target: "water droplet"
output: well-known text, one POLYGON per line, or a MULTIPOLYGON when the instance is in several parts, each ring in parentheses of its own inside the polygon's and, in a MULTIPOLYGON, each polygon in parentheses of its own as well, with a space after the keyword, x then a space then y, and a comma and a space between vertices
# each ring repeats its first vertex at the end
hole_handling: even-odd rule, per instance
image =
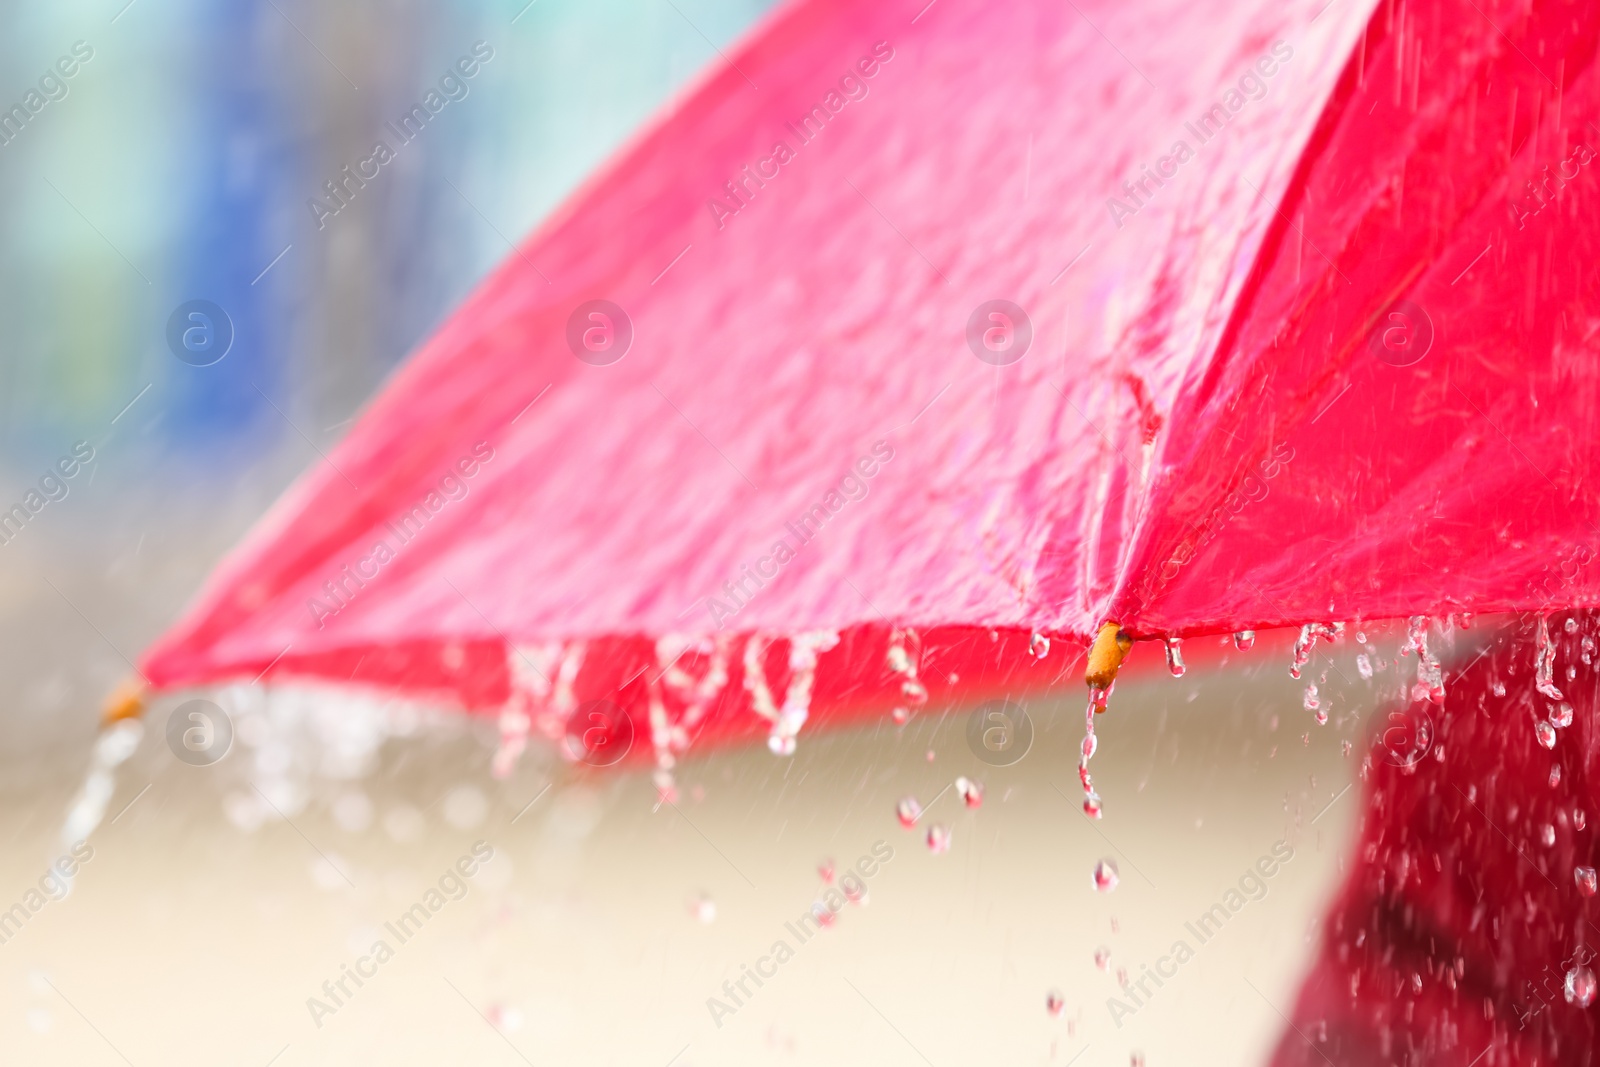
POLYGON ((1549 721, 1558 728, 1567 728, 1573 720, 1573 707, 1568 703, 1564 701, 1549 706, 1549 721))
POLYGON ((1354 634, 1354 639, 1357 644, 1364 645, 1367 641, 1367 637, 1364 631, 1357 629, 1354 634))
POLYGON ((1551 767, 1548 779, 1549 786, 1553 788, 1559 785, 1562 773, 1560 764, 1556 764, 1551 767))
POLYGON ((963 777, 956 778, 954 785, 956 790, 963 800, 968 808, 977 808, 981 806, 984 792, 982 783, 963 777))
POLYGON ((1081 753, 1082 759, 1086 761, 1092 758, 1096 752, 1098 744, 1097 735, 1088 732, 1081 743, 1081 753))
POLYGON ((1059 1018, 1064 1014, 1066 1006, 1062 994, 1057 990, 1052 989, 1047 993, 1046 1004, 1047 1013, 1053 1018, 1059 1018))
POLYGON ((1298 680, 1305 665, 1309 660, 1318 637, 1331 639, 1342 632, 1342 624, 1309 623, 1302 626, 1293 648, 1293 658, 1289 672, 1291 677, 1298 680))
POLYGON ((1118 967, 1116 974, 1117 981, 1120 986, 1128 987, 1128 977, 1126 969, 1122 967, 1118 967))
POLYGON ((768 748, 774 754, 780 756, 791 756, 795 753, 797 746, 795 737, 780 733, 771 733, 768 738, 768 748))
POLYGON ((1351 754, 1353 746, 1351 741, 1347 740, 1341 741, 1342 754, 1347 757, 1351 754))
POLYGON ((1142 1052, 1135 1051, 1130 1054, 1130 1067, 1145 1067, 1145 1059, 1142 1052))
POLYGON ((1577 966, 1567 973, 1564 985, 1564 995, 1568 1003, 1586 1009, 1595 999, 1597 985, 1594 973, 1586 967, 1577 966))
POLYGON ((1491 687, 1492 694, 1498 697, 1504 697, 1506 693, 1506 687, 1503 682, 1497 681, 1491 687))
POLYGON ((922 813, 922 809, 915 797, 909 796, 903 798, 897 803, 896 810, 897 817, 902 826, 908 829, 914 825, 922 813))
POLYGON ((1108 858, 1100 860, 1096 865, 1093 872, 1093 880, 1096 888, 1103 893, 1109 893, 1115 889, 1119 881, 1119 874, 1118 869, 1114 861, 1108 858))
POLYGON ((1042 659, 1048 655, 1050 648, 1050 639, 1042 634, 1036 632, 1031 635, 1029 648, 1033 656, 1042 659))
POLYGON ((908 672, 910 668, 909 658, 902 644, 894 643, 889 646, 886 655, 886 665, 891 672, 898 674, 903 674, 908 672))
POLYGON ((1370 657, 1365 653, 1361 653, 1356 656, 1355 661, 1358 671, 1363 679, 1370 680, 1373 676, 1373 669, 1370 657))
POLYGON ((1549 616, 1542 616, 1538 621, 1536 635, 1536 686, 1539 692, 1551 700, 1559 701, 1563 699, 1563 694, 1553 683, 1554 664, 1556 648, 1549 631, 1549 616))
POLYGON ((819 876, 824 883, 831 885, 834 881, 836 874, 836 868, 833 860, 831 858, 823 861, 818 865, 817 869, 819 876))
POLYGON ((1173 677, 1182 677, 1186 672, 1186 666, 1183 660, 1181 650, 1181 640, 1176 638, 1168 638, 1165 643, 1167 665, 1173 677))
POLYGON ((1256 638, 1255 630, 1243 630, 1235 633, 1233 638, 1235 647, 1240 651, 1247 651, 1252 648, 1256 638))
POLYGON ((1553 847, 1556 840, 1556 832, 1553 824, 1547 823, 1542 826, 1540 833, 1542 843, 1547 847, 1553 847))
POLYGON ((1095 950, 1094 957, 1094 961, 1097 968, 1104 972, 1109 972, 1110 968, 1111 950, 1106 946, 1100 946, 1095 950))
POLYGON ((1318 725, 1326 725, 1329 717, 1326 709, 1319 708, 1315 714, 1315 720, 1318 725))
POLYGON ((1594 867, 1584 866, 1576 866, 1574 872, 1575 883, 1581 895, 1586 898, 1595 896, 1597 889, 1600 885, 1600 880, 1594 867))
POLYGON ((909 715, 909 710, 902 706, 897 706, 892 709, 891 716, 892 721, 898 725, 903 725, 908 721, 909 715))
POLYGON ((716 903, 708 895, 702 894, 691 902, 691 913, 700 923, 708 925, 715 921, 717 913, 716 903))
POLYGON ((1085 814, 1092 818, 1097 820, 1101 818, 1103 813, 1103 809, 1101 801, 1097 794, 1091 794, 1086 796, 1083 802, 1083 810, 1085 814))
POLYGON ((1546 749, 1553 749, 1556 742, 1556 730, 1547 722, 1540 721, 1536 725, 1536 734, 1539 744, 1546 749))
POLYGON ((1575 633, 1579 630, 1579 625, 1575 617, 1570 617, 1565 621, 1564 628, 1566 633, 1571 634, 1575 633))
POLYGON ((927 846, 934 854, 940 854, 949 850, 951 835, 949 829, 941 824, 934 824, 929 827, 926 837, 927 846))
POLYGON ((1303 699, 1303 705, 1306 710, 1315 710, 1319 708, 1320 704, 1318 694, 1318 686, 1314 683, 1309 683, 1305 689, 1303 699))
POLYGON ((1575 809, 1573 813, 1573 820, 1575 828, 1580 831, 1584 830, 1586 826, 1586 813, 1581 809, 1575 809))

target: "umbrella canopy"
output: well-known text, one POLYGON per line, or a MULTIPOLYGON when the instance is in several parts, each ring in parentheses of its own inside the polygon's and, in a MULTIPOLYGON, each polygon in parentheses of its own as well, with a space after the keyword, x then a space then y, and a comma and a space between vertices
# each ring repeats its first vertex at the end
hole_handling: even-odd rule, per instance
POLYGON ((570 710, 585 694, 709 735, 770 729, 780 750, 810 703, 825 712, 1048 684, 1073 663, 1029 635, 1086 640, 1111 619, 1133 638, 1174 638, 1339 619, 1502 611, 1596 602, 1594 539, 1597 369, 1594 51, 1600 11, 1509 0, 1332 3, 911 0, 806 0, 781 8, 514 252, 390 382, 343 441, 288 492, 141 664, 155 686, 294 677, 452 696, 467 706, 570 710))

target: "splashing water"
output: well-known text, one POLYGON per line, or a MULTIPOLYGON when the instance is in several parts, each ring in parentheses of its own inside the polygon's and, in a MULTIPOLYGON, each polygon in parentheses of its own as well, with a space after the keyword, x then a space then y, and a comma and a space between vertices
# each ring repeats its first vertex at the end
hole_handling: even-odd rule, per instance
POLYGON ((1594 1001, 1597 987, 1596 977, 1591 970, 1583 966, 1576 966, 1566 974, 1564 986, 1564 995, 1567 1002, 1581 1008, 1586 1008, 1594 1001))
POLYGON ((1093 871, 1093 881, 1096 889, 1102 893, 1109 893, 1117 887, 1120 877, 1117 866, 1113 860, 1108 858, 1098 861, 1093 871))
POLYGON ((1253 646, 1256 639, 1256 635, 1254 630, 1244 630, 1236 632, 1233 636, 1233 640, 1235 648, 1240 651, 1249 651, 1253 646))
POLYGON ((908 796, 901 799, 896 806, 896 815, 902 827, 909 829, 917 822, 923 812, 920 804, 915 797, 908 796))
POLYGON ((772 723, 767 745, 775 755, 790 756, 796 751, 796 737, 809 716, 818 655, 835 647, 840 639, 834 631, 809 631, 793 635, 790 639, 789 663, 790 678, 782 708, 776 706, 766 678, 764 658, 770 644, 758 635, 751 635, 745 646, 743 658, 745 688, 750 695, 752 710, 772 723))
POLYGON ((1361 653, 1356 656, 1355 661, 1358 672, 1364 680, 1371 680, 1374 674, 1371 659, 1366 653, 1361 653))
POLYGON ((1550 634, 1548 616, 1541 616, 1537 624, 1536 643, 1536 688, 1543 695, 1551 700, 1558 701, 1563 699, 1563 692, 1554 685, 1553 678, 1556 649, 1550 634))
POLYGON ((1556 729, 1547 722, 1540 721, 1535 726, 1537 740, 1541 746, 1547 749, 1553 749, 1556 743, 1556 729))
POLYGON ((1573 721, 1573 709, 1569 703, 1563 701, 1557 704, 1550 705, 1548 711, 1549 721, 1558 728, 1567 728, 1573 721))
POLYGON ((115 770, 136 752, 144 731, 143 723, 137 719, 124 719, 103 730, 95 742, 87 775, 83 784, 70 807, 61 831, 60 843, 64 850, 85 841, 103 820, 107 806, 116 789, 115 770))
POLYGON ((1049 638, 1042 634, 1035 632, 1031 634, 1029 648, 1032 655, 1040 659, 1044 658, 1049 654, 1051 642, 1049 638))
POLYGON ((1430 651, 1428 645, 1428 633, 1430 622, 1427 616, 1412 616, 1408 622, 1407 643, 1400 649, 1403 656, 1414 650, 1418 657, 1418 680, 1411 690, 1411 700, 1416 701, 1427 700, 1437 705, 1442 705, 1445 698, 1445 690, 1440 663, 1430 651))
POLYGON ((1303 705, 1305 709, 1315 711, 1320 707, 1320 703, 1317 684, 1310 683, 1306 686, 1303 698, 1303 705))
POLYGON ((1181 640, 1177 638, 1168 638, 1165 642, 1166 659, 1168 668, 1173 677, 1183 677, 1186 672, 1186 666, 1182 657, 1181 648, 1181 640))
POLYGON ((1574 872, 1574 879, 1580 895, 1586 898, 1593 897, 1600 886, 1600 877, 1594 867, 1584 866, 1576 866, 1574 872))
POLYGON ((983 800, 984 791, 982 783, 963 777, 956 778, 954 786, 968 808, 973 809, 980 807, 983 800))
POLYGON ((1098 744, 1094 729, 1094 719, 1097 712, 1104 710, 1110 689, 1091 689, 1086 712, 1086 731, 1080 749, 1079 777, 1084 794, 1083 813, 1095 819, 1102 817, 1103 809, 1099 795, 1094 790, 1088 764, 1096 751, 1098 744))
POLYGON ((932 824, 929 829, 926 836, 926 844, 930 851, 936 854, 941 854, 947 852, 950 846, 951 836, 950 830, 941 824, 932 824))
POLYGON ((1308 661, 1319 637, 1331 640, 1341 635, 1344 627, 1343 623, 1309 623, 1302 626, 1294 645, 1292 662, 1289 670, 1290 676, 1296 680, 1300 679, 1302 670, 1308 661))

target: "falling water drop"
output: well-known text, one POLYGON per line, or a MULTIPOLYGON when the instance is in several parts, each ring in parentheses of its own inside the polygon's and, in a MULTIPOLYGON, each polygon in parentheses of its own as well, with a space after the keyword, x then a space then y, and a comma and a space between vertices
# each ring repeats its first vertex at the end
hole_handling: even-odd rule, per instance
POLYGON ((1094 961, 1097 968, 1104 972, 1109 973, 1110 967, 1111 952, 1108 946, 1100 946, 1095 950, 1094 957, 1094 961))
POLYGON ((1048 655, 1051 643, 1049 638, 1042 634, 1035 632, 1031 635, 1029 648, 1032 655, 1036 658, 1042 659, 1048 655))
POLYGON ((1119 873, 1115 862, 1109 858, 1100 860, 1096 865, 1093 872, 1093 879, 1096 889, 1103 893, 1109 893, 1115 889, 1119 881, 1119 873))
POLYGON ((1364 680, 1370 680, 1373 676, 1373 670, 1370 658, 1366 653, 1361 653, 1356 656, 1355 661, 1358 672, 1364 680))
POLYGON ((1536 636, 1536 686, 1539 692, 1551 700, 1559 701, 1563 699, 1562 691, 1554 685, 1553 678, 1556 648, 1549 631, 1549 616, 1542 616, 1538 622, 1536 636))
POLYGON ((1103 808, 1099 796, 1092 793, 1085 797, 1082 807, 1085 814, 1092 818, 1097 820, 1101 818, 1103 813, 1103 808))
POLYGON ((978 808, 982 804, 984 792, 982 783, 963 777, 956 778, 954 785, 956 790, 963 800, 968 808, 978 808))
POLYGON ((915 824, 922 814, 922 809, 915 797, 908 796, 901 799, 896 806, 897 818, 903 827, 909 829, 915 824))
POLYGON ((898 725, 905 725, 909 718, 909 710, 903 706, 895 706, 891 712, 891 718, 894 723, 898 725))
POLYGON ((1564 629, 1566 633, 1571 634, 1575 633, 1579 630, 1579 625, 1575 617, 1568 617, 1564 624, 1564 629))
POLYGON ((1549 706, 1549 720, 1555 727, 1562 728, 1569 727, 1573 719, 1573 709, 1569 703, 1563 701, 1549 706))
POLYGON ((1186 672, 1186 666, 1183 660, 1181 650, 1181 640, 1177 638, 1168 638, 1165 643, 1167 665, 1173 677, 1182 677, 1186 672))
POLYGON ((1600 886, 1600 880, 1594 867, 1584 866, 1576 866, 1574 872, 1574 877, 1577 888, 1583 897, 1593 897, 1600 886))
POLYGON ((793 756, 798 745, 794 736, 780 733, 773 733, 768 736, 768 746, 770 751, 779 756, 793 756))
POLYGON ((1549 774, 1548 781, 1549 786, 1553 788, 1559 785, 1562 773, 1560 764, 1553 764, 1549 774))
POLYGON ((700 923, 708 925, 715 921, 717 913, 716 904, 709 895, 702 894, 691 902, 691 913, 700 923))
POLYGON ((1581 809, 1575 809, 1573 813, 1573 820, 1575 828, 1580 831, 1584 830, 1586 826, 1586 813, 1581 809))
POLYGON ((947 851, 950 846, 951 834, 948 828, 940 824, 934 824, 929 827, 926 837, 927 846, 932 853, 941 854, 947 851))
POLYGON ((1314 683, 1310 683, 1306 686, 1303 698, 1303 705, 1306 710, 1317 710, 1320 705, 1318 693, 1318 686, 1314 683))
POLYGON ((1046 999, 1046 1005, 1047 1013, 1053 1018, 1060 1018, 1065 1012, 1065 1002, 1061 992, 1053 989, 1048 992, 1046 999))
POLYGON ((1097 735, 1089 732, 1084 738, 1081 744, 1081 757, 1086 762, 1093 757, 1097 750, 1098 744, 1097 735))
POLYGON ((928 702, 928 692, 925 686, 917 678, 910 678, 902 682, 902 695, 912 706, 920 706, 928 702))
POLYGON ((1542 827, 1540 833, 1541 842, 1547 847, 1553 847, 1556 841, 1556 832, 1553 824, 1546 823, 1542 827))
POLYGON ((820 878, 826 884, 832 884, 836 875, 836 867, 834 862, 831 858, 823 861, 818 865, 817 870, 820 878))
POLYGON ((1318 637, 1332 639, 1342 633, 1343 624, 1308 623, 1302 626, 1294 644, 1292 661, 1289 672, 1292 677, 1298 680, 1304 667, 1309 660, 1318 637))
POLYGON ((1314 718, 1318 725, 1326 725, 1329 717, 1326 708, 1317 708, 1314 718))
POLYGON ((1553 749, 1556 742, 1556 730, 1547 722, 1540 721, 1536 725, 1536 734, 1539 744, 1546 749, 1553 749))
POLYGON ((1342 754, 1347 757, 1351 754, 1353 747, 1352 742, 1348 740, 1341 741, 1342 754))
POLYGON ((1577 966, 1567 973, 1564 985, 1564 995, 1568 1003, 1586 1009, 1595 999, 1597 985, 1594 973, 1585 966, 1577 966))
POLYGON ((1240 651, 1247 651, 1253 647, 1256 637, 1254 630, 1243 630, 1235 633, 1233 638, 1235 647, 1240 651))

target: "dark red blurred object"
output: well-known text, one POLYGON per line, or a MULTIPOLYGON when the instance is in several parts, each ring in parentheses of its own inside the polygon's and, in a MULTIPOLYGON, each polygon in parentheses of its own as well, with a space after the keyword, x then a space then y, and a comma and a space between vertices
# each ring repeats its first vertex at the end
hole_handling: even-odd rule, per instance
POLYGON ((1385 709, 1376 716, 1365 774, 1365 811, 1351 871, 1326 919, 1320 953, 1272 1063, 1278 1067, 1469 1067, 1592 1064, 1600 1060, 1595 1008, 1567 1001, 1567 974, 1599 967, 1600 907, 1580 889, 1574 871, 1600 864, 1596 819, 1600 812, 1600 684, 1591 665, 1600 616, 1581 615, 1579 632, 1567 633, 1560 617, 1551 620, 1558 651, 1556 680, 1573 717, 1548 750, 1537 737, 1536 724, 1562 718, 1561 705, 1535 690, 1532 624, 1505 633, 1476 662, 1451 672, 1444 707, 1421 703, 1385 709), (1564 678, 1566 665, 1578 667, 1575 680, 1564 678))

